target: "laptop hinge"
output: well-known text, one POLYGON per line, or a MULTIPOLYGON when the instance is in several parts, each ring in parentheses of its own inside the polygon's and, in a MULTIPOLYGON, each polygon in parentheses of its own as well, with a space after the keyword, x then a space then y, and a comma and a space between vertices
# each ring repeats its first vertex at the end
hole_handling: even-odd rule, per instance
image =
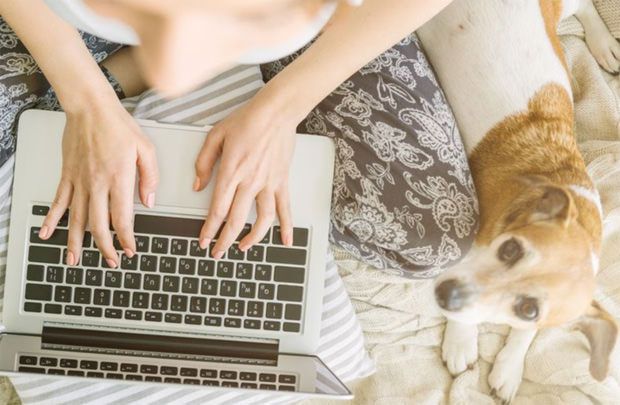
POLYGON ((55 325, 44 325, 41 336, 42 348, 48 349, 116 354, 196 360, 217 361, 268 364, 274 364, 278 357, 278 341, 247 339, 249 340, 228 340, 224 337, 187 334, 151 334, 147 331, 115 329, 111 330, 100 328, 78 328, 55 325))

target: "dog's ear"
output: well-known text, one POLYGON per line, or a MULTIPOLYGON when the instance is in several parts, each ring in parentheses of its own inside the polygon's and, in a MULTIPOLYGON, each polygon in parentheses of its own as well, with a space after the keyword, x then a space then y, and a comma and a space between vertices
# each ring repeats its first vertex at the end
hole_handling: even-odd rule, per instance
POLYGON ((608 374, 611 354, 616 344, 618 336, 618 325, 612 316, 607 312, 597 303, 594 300, 587 311, 576 323, 575 328, 583 333, 587 338, 589 342, 591 355, 589 369, 592 376, 599 381, 604 380, 608 374))
POLYGON ((577 210, 572 196, 567 190, 559 186, 552 185, 537 176, 528 176, 518 179, 529 186, 524 196, 517 203, 513 205, 513 209, 506 219, 507 226, 522 226, 536 222, 549 221, 557 221, 564 226, 567 226, 571 220, 575 219, 577 215, 577 210))

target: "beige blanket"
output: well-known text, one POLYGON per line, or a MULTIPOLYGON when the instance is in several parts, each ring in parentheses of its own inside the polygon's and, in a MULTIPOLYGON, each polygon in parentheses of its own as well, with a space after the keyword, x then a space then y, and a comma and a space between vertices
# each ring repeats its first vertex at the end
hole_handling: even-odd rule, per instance
MULTIPOLYGON (((434 306, 431 285, 428 281, 408 281, 388 276, 348 258, 342 253, 338 256, 343 277, 355 305, 365 333, 368 348, 378 367, 375 375, 352 385, 356 397, 353 404, 492 404, 487 378, 493 360, 503 343, 509 328, 490 325, 480 326, 479 360, 473 369, 452 379, 441 361, 440 346, 445 320, 438 315, 434 306)), ((561 25, 560 31, 574 79, 577 131, 581 148, 603 200, 605 215, 605 237, 596 297, 604 307, 620 319, 620 105, 620 79, 599 69, 583 40, 583 31, 578 21, 572 17, 561 25)), ((620 349, 616 349, 610 377, 600 384, 591 378, 588 371, 588 342, 580 333, 566 329, 541 331, 532 345, 527 356, 523 383, 514 402, 518 404, 557 404, 620 403, 620 349)), ((615 36, 620 39, 620 1, 600 0, 597 6, 615 36)))

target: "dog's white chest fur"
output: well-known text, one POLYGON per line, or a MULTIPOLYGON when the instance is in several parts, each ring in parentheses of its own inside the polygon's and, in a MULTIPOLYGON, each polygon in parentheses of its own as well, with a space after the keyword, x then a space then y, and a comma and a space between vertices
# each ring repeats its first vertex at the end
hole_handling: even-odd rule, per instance
POLYGON ((421 40, 454 112, 468 155, 490 129, 504 119, 526 109, 528 101, 544 85, 552 82, 564 86, 570 94, 570 83, 566 72, 547 35, 539 1, 533 0, 456 0, 417 32, 421 40))

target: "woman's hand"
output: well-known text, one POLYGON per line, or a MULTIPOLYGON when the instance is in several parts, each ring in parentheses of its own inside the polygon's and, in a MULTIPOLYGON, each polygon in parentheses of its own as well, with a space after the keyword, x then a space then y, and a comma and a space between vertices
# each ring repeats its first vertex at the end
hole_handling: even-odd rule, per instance
POLYGON ((277 108, 266 87, 247 104, 236 111, 215 126, 209 133, 196 161, 196 177, 193 189, 197 191, 204 189, 209 181, 216 161, 221 158, 209 212, 200 234, 200 245, 203 249, 213 240, 221 226, 226 222, 211 252, 212 257, 220 258, 242 231, 254 201, 256 201, 257 219, 250 232, 239 243, 239 247, 243 252, 261 240, 272 225, 277 213, 281 229, 281 238, 285 245, 292 245, 292 228, 288 189, 288 175, 295 142, 295 132, 298 120, 285 113, 283 109, 277 108))
POLYGON ((112 93, 110 97, 105 96, 80 110, 68 113, 62 144, 63 165, 61 178, 54 201, 40 231, 40 237, 45 240, 51 236, 66 209, 70 207, 69 222, 67 265, 76 265, 79 261, 84 233, 87 223, 99 249, 110 267, 117 267, 119 260, 110 232, 110 220, 126 255, 131 258, 136 250, 133 232, 133 202, 136 165, 140 176, 139 189, 140 199, 145 206, 150 207, 154 205, 158 176, 155 148, 112 93))

